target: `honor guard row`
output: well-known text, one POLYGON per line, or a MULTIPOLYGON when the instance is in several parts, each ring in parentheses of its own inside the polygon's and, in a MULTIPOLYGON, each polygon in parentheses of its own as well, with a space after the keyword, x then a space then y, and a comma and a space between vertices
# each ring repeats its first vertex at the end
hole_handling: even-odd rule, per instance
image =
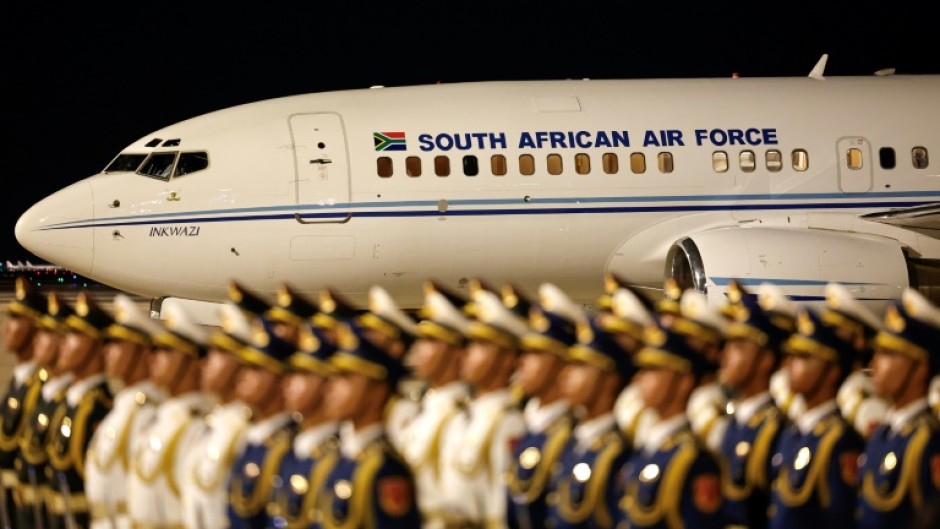
POLYGON ((3 527, 134 528, 142 529, 423 527, 427 528, 800 527, 910 527, 940 501, 940 426, 927 401, 930 384, 940 370, 940 312, 914 290, 907 290, 879 320, 841 285, 828 285, 826 302, 817 308, 797 304, 766 283, 752 291, 732 280, 724 307, 711 307, 704 295, 669 282, 657 303, 616 275, 607 276, 597 310, 588 312, 551 283, 542 284, 532 298, 510 283, 497 289, 478 279, 461 295, 431 280, 425 283, 424 304, 415 315, 402 310, 382 287, 370 289, 368 307, 355 308, 330 288, 309 299, 281 284, 272 304, 235 281, 219 314, 220 328, 199 326, 180 305, 165 305, 163 322, 152 319, 123 294, 115 297, 113 316, 105 313, 83 292, 72 310, 54 295, 40 296, 21 280, 9 309, 3 344, 18 360, 0 419, 3 527))

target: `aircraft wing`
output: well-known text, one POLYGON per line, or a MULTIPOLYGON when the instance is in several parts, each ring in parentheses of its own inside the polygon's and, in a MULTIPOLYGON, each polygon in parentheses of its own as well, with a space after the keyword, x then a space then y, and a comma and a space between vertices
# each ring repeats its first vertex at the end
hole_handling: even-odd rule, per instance
POLYGON ((940 202, 927 205, 893 209, 861 215, 861 219, 905 228, 936 239, 940 239, 940 202))

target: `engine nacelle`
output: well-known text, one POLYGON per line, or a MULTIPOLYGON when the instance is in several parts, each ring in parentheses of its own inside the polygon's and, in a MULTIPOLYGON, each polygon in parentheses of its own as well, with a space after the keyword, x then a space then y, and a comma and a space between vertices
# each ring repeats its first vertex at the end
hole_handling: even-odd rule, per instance
POLYGON ((911 282, 907 260, 903 245, 892 239, 826 230, 771 228, 724 228, 701 232, 676 241, 668 251, 665 270, 666 277, 675 277, 683 287, 691 287, 707 294, 711 304, 724 304, 727 285, 732 278, 755 290, 759 284, 766 282, 776 285, 793 300, 813 304, 823 302, 826 283, 839 282, 848 287, 856 297, 879 315, 890 301, 896 299, 911 282))

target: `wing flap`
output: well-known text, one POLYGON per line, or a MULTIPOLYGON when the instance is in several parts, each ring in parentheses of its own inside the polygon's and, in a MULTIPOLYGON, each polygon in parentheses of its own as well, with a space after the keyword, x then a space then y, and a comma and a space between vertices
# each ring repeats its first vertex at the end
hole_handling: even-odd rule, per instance
POLYGON ((940 203, 935 203, 919 206, 894 209, 866 214, 859 217, 865 220, 905 228, 936 239, 940 239, 940 203))

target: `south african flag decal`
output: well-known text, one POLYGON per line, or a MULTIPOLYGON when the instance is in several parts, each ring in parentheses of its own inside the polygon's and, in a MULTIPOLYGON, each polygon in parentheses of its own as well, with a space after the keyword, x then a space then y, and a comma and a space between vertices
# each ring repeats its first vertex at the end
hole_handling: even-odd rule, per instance
POLYGON ((406 141, 404 132, 374 132, 374 142, 376 151, 406 151, 406 141))

